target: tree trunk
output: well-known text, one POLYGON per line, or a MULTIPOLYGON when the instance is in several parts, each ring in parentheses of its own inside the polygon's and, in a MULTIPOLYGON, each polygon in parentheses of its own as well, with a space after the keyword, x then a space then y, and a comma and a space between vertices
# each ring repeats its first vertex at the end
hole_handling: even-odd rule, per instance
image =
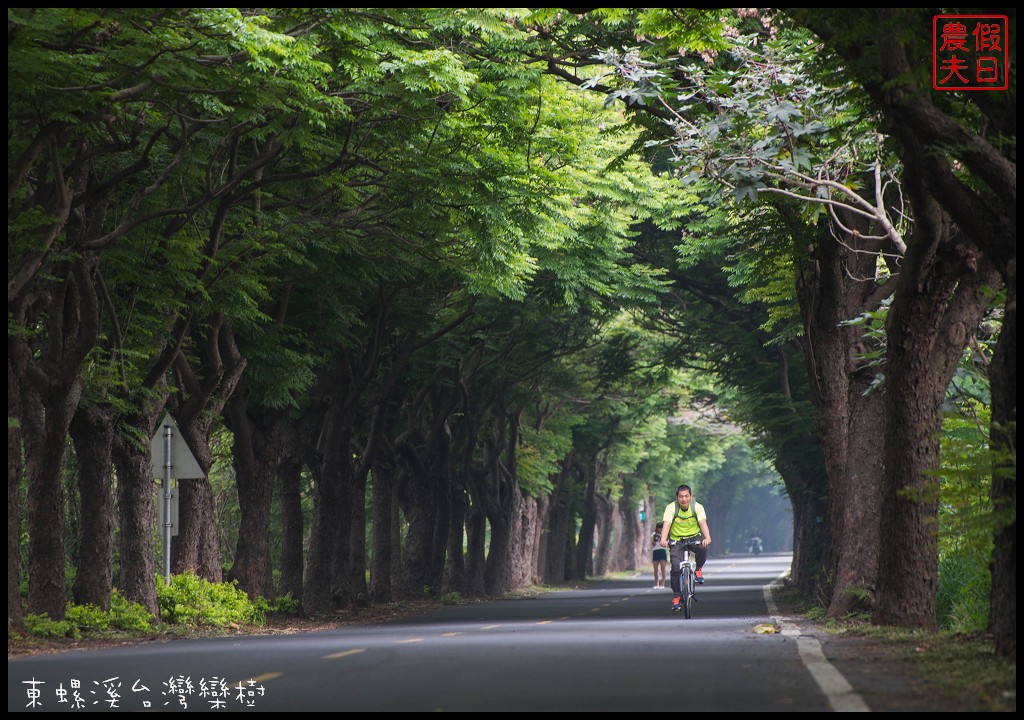
POLYGON ((450 519, 448 526, 447 548, 444 581, 443 585, 445 592, 457 592, 464 596, 468 594, 466 564, 463 546, 468 510, 468 500, 465 488, 460 484, 454 484, 451 489, 449 496, 450 508, 450 519))
POLYGON ((584 480, 584 507, 579 535, 576 546, 574 561, 573 579, 583 579, 593 572, 593 549, 596 523, 597 519, 597 485, 598 477, 597 460, 581 465, 581 470, 584 480))
POLYGON ((849 404, 847 458, 844 465, 842 512, 838 514, 844 531, 840 534, 832 531, 833 543, 840 542, 840 551, 835 570, 836 575, 827 616, 838 618, 852 612, 873 610, 880 554, 882 550, 881 527, 881 481, 883 470, 883 456, 879 445, 884 443, 886 423, 884 396, 879 389, 870 390, 871 378, 862 378, 862 382, 851 381, 849 404))
POLYGON ((535 541, 537 554, 534 573, 540 583, 547 583, 546 572, 546 566, 549 549, 549 543, 551 527, 551 495, 546 495, 537 499, 537 536, 535 541))
POLYGON ((535 583, 536 579, 534 572, 536 565, 537 547, 536 542, 537 536, 538 514, 537 502, 534 498, 524 495, 513 524, 513 535, 515 539, 513 549, 513 587, 518 589, 530 586, 535 583))
POLYGON ((33 614, 44 613, 54 620, 63 620, 68 599, 65 572, 64 501, 60 475, 64 457, 66 433, 73 409, 66 395, 63 399, 54 394, 45 403, 39 395, 27 391, 23 400, 26 415, 24 419, 26 466, 29 481, 27 497, 29 542, 29 596, 28 611, 33 614))
POLYGON ((363 606, 369 604, 369 596, 366 578, 367 565, 366 530, 366 488, 367 474, 357 467, 352 469, 354 475, 349 494, 350 502, 349 561, 347 570, 348 602, 363 606))
POLYGON ((270 520, 274 484, 279 462, 284 453, 284 444, 280 425, 282 418, 275 412, 256 408, 247 412, 244 385, 240 385, 225 407, 225 419, 234 436, 233 449, 236 485, 240 512, 240 526, 234 561, 226 579, 233 581, 252 598, 260 596, 271 600, 275 597, 270 549, 270 520))
POLYGON ((814 598, 822 583, 828 562, 828 549, 831 535, 829 525, 830 511, 823 480, 815 477, 809 477, 778 459, 775 466, 784 481, 794 514, 793 524, 794 528, 793 557, 791 568, 791 578, 799 593, 814 598))
POLYGON ((297 601, 302 601, 303 564, 303 545, 304 527, 302 505, 302 464, 294 430, 289 428, 281 459, 279 463, 279 497, 281 524, 281 547, 279 595, 290 595, 297 601))
MULTIPOLYGON (((140 446, 137 437, 122 432, 115 436, 113 451, 114 464, 117 475, 118 539, 119 575, 117 585, 126 600, 139 603, 155 616, 159 616, 156 596, 154 550, 153 538, 155 513, 154 502, 153 464, 149 445, 140 446)), ((157 412, 126 418, 126 427, 133 427, 145 436, 151 436, 157 422, 157 412)), ((158 572, 163 577, 163 567, 158 572)))
POLYGON ((435 510, 433 533, 430 549, 427 583, 436 595, 440 595, 443 588, 447 553, 451 531, 451 510, 452 494, 450 474, 450 455, 447 451, 447 442, 443 433, 440 442, 446 449, 442 452, 433 454, 430 467, 431 482, 434 486, 435 510))
POLYGON ((595 521, 595 531, 597 536, 596 549, 593 560, 593 574, 599 577, 606 575, 609 571, 609 560, 612 553, 615 534, 614 514, 614 506, 608 498, 601 494, 595 494, 595 501, 596 516, 595 521))
POLYGON ((376 603, 392 602, 394 586, 392 570, 394 555, 400 555, 400 548, 396 541, 399 537, 397 533, 400 521, 396 491, 397 480, 395 476, 396 471, 393 458, 389 457, 377 457, 372 473, 372 533, 369 599, 376 603))
POLYGON ((513 554, 514 534, 517 528, 512 520, 521 512, 522 497, 517 484, 507 489, 507 498, 503 506, 503 511, 500 517, 489 515, 491 530, 491 536, 486 559, 484 583, 486 594, 492 596, 503 596, 515 588, 515 580, 516 574, 513 554))
POLYGON ((77 568, 72 590, 75 603, 81 605, 90 604, 109 611, 113 579, 113 518, 112 451, 114 439, 113 412, 110 407, 94 405, 87 408, 79 407, 70 425, 71 435, 78 460, 78 486, 81 504, 81 533, 77 568))
MULTIPOLYGON (((524 500, 518 484, 517 471, 517 452, 521 414, 520 410, 508 410, 496 413, 494 441, 490 461, 485 461, 485 467, 490 467, 490 477, 480 495, 485 498, 485 505, 491 528, 491 540, 488 550, 485 571, 485 590, 488 595, 501 596, 515 589, 519 560, 515 543, 522 540, 522 527, 521 523, 524 500), (499 459, 500 455, 504 455, 504 464, 499 459)), ((504 403, 500 400, 496 406, 503 409, 504 403)))
POLYGON ((440 591, 440 587, 430 585, 433 575, 431 566, 437 521, 438 506, 442 501, 436 479, 431 475, 434 469, 426 465, 413 448, 406 446, 403 454, 407 462, 400 486, 401 505, 408 527, 402 562, 401 580, 399 584, 401 596, 407 598, 421 598, 427 593, 435 595, 440 591))
POLYGON ((881 529, 888 546, 880 561, 878 601, 873 618, 876 623, 930 629, 936 628, 935 597, 937 585, 937 542, 939 442, 942 423, 942 404, 948 384, 969 336, 973 334, 987 305, 981 289, 999 281, 988 262, 979 263, 968 248, 955 243, 947 218, 935 202, 919 187, 924 178, 914 178, 907 189, 915 208, 915 232, 904 261, 904 273, 888 318, 887 387, 886 397, 889 423, 885 451, 886 475, 882 498, 881 529))
POLYGON ((650 534, 644 532, 636 507, 636 501, 634 497, 634 489, 632 485, 626 484, 622 495, 616 504, 616 513, 619 542, 611 559, 611 567, 616 571, 623 571, 634 570, 645 567, 648 559, 644 539, 649 538, 650 534))
POLYGON ((21 505, 20 498, 24 464, 20 419, 21 413, 20 385, 10 352, 8 362, 8 555, 8 627, 20 633, 25 631, 20 585, 21 579, 21 505))
POLYGON ((313 469, 314 488, 313 509, 303 586, 303 606, 307 613, 316 614, 329 611, 333 608, 333 558, 337 550, 339 533, 348 534, 348 510, 344 503, 344 490, 342 482, 344 459, 351 451, 346 420, 336 408, 331 408, 316 451, 321 459, 313 469))
MULTIPOLYGON (((172 544, 172 574, 191 572, 213 583, 222 583, 223 573, 220 555, 220 545, 217 533, 212 486, 207 479, 178 479, 179 521, 178 534, 172 544)), ((202 469, 205 463, 197 457, 202 469)))
MULTIPOLYGON (((21 421, 23 429, 25 468, 28 481, 29 557, 29 612, 47 614, 53 619, 63 619, 67 601, 63 507, 64 503, 60 475, 69 426, 79 403, 82 390, 81 370, 83 361, 98 338, 99 316, 92 276, 96 258, 80 257, 53 269, 55 278, 40 288, 40 296, 46 298, 46 308, 40 321, 45 327, 45 348, 36 353, 28 344, 28 337, 20 333, 9 336, 9 352, 18 358, 15 366, 25 369, 29 383, 22 383, 21 421)), ((22 309, 16 307, 11 316, 23 321, 22 309)))
POLYGON ((1016 460, 1015 452, 1016 432, 1016 315, 1015 258, 1011 264, 1012 271, 1006 275, 1007 298, 1002 328, 990 370, 992 397, 992 410, 990 442, 993 456, 992 505, 995 522, 995 540, 991 566, 992 584, 990 604, 989 629, 994 636, 996 651, 1000 656, 1015 659, 1016 637, 1016 460))
MULTIPOLYGON (((840 243, 829 231, 820 237, 811 260, 798 275, 797 288, 804 325, 804 353, 817 420, 817 432, 824 456, 830 508, 831 552, 826 560, 825 583, 818 594, 830 596, 828 615, 837 618, 855 610, 872 610, 881 542, 879 516, 885 422, 883 390, 871 387, 877 370, 858 357, 875 347, 868 347, 863 325, 853 326, 844 324, 867 312, 877 311, 889 290, 875 283, 880 242, 864 239, 873 235, 870 227, 861 227, 863 233, 850 233, 840 243)), ((843 217, 846 227, 857 227, 857 217, 843 217)))
POLYGON ((569 572, 571 555, 566 550, 574 544, 575 538, 570 534, 572 507, 572 490, 574 486, 571 474, 576 469, 571 454, 563 460, 560 472, 553 477, 553 489, 550 497, 545 535, 546 539, 546 547, 542 559, 543 567, 541 576, 546 583, 561 583, 570 578, 569 572))
POLYGON ((478 504, 474 502, 470 506, 467 516, 466 525, 467 539, 466 562, 466 578, 467 594, 473 598, 485 595, 486 539, 486 516, 478 504))

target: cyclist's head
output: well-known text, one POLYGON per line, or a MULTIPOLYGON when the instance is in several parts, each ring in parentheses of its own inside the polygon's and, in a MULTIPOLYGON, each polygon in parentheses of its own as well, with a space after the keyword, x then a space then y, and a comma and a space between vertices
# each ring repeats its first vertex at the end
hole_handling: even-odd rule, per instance
POLYGON ((689 485, 683 484, 677 487, 676 496, 677 501, 685 507, 689 505, 690 500, 692 497, 692 491, 689 485))

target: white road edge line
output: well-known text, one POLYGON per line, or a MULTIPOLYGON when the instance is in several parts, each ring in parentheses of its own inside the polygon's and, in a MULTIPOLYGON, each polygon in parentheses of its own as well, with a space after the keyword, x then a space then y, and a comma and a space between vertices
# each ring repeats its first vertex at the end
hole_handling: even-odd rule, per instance
POLYGON ((780 584, 782 579, 788 575, 788 570, 763 588, 764 595, 769 612, 778 625, 782 628, 781 634, 796 638, 800 658, 821 690, 825 694, 834 712, 871 712, 869 707, 840 672, 826 659, 817 638, 803 635, 800 627, 783 619, 774 601, 771 591, 772 587, 780 584))

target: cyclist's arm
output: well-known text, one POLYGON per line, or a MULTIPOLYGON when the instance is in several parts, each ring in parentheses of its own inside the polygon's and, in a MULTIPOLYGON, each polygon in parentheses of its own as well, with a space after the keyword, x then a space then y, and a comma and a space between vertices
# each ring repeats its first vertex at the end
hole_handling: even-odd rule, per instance
POLYGON ((698 522, 703 535, 702 544, 705 548, 711 544, 711 538, 709 529, 707 524, 706 519, 700 519, 698 522))
POLYGON ((661 533, 660 544, 661 547, 668 547, 668 540, 672 525, 674 521, 674 503, 670 503, 665 509, 662 520, 663 526, 661 533))

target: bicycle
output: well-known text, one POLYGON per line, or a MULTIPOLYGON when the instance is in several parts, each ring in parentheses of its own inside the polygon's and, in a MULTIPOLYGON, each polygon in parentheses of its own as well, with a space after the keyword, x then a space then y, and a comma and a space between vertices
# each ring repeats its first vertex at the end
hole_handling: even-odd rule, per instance
POLYGON ((695 588, 696 584, 696 558, 694 549, 701 546, 701 538, 690 538, 692 539, 673 541, 669 543, 670 547, 680 543, 684 544, 683 558, 679 566, 680 601, 685 619, 691 619, 692 605, 696 600, 695 588))

